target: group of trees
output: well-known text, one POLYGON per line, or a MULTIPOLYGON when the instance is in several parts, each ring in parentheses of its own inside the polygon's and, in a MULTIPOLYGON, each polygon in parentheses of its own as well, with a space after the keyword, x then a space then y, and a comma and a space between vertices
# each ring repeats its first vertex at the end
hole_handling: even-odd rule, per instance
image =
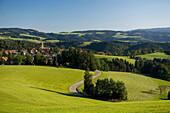
POLYGON ((9 50, 19 50, 24 49, 39 48, 41 45, 42 44, 27 41, 15 40, 0 40, 0 52, 2 49, 9 50))
POLYGON ((102 61, 104 65, 102 66, 106 66, 104 67, 108 69, 107 70, 101 69, 103 68, 98 68, 98 69, 106 71, 114 71, 129 72, 136 72, 136 70, 133 64, 132 64, 125 60, 116 58, 113 58, 112 61, 109 60, 105 58, 100 58, 102 59, 99 59, 101 63, 102 61))
POLYGON ((140 49, 128 51, 124 54, 127 56, 131 56, 131 58, 134 58, 135 55, 140 55, 154 53, 160 51, 162 52, 164 50, 160 49, 159 50, 153 49, 148 49, 144 48, 146 49, 140 49))
POLYGON ((136 59, 135 63, 135 67, 132 63, 131 65, 128 61, 121 59, 117 59, 119 58, 112 59, 112 61, 107 60, 106 58, 102 58, 101 60, 100 58, 100 62, 102 62, 102 66, 106 68, 101 69, 103 68, 96 68, 98 69, 106 71, 115 71, 128 72, 139 73, 143 73, 148 74, 154 77, 170 81, 170 60, 166 59, 159 59, 155 58, 154 60, 138 59, 136 59))
POLYGON ((96 98, 111 100, 127 100, 127 93, 126 88, 124 83, 120 81, 115 81, 111 78, 110 80, 107 78, 100 80, 99 78, 97 81, 94 86, 92 79, 92 75, 87 71, 85 72, 84 81, 84 91, 86 94, 96 98))
POLYGON ((74 68, 80 69, 84 69, 84 70, 88 68, 91 70, 94 70, 92 71, 96 70, 97 66, 96 68, 96 59, 93 52, 81 49, 76 49, 72 47, 67 50, 69 51, 63 51, 61 55, 60 53, 57 57, 57 61, 58 65, 68 66, 74 68))
POLYGON ((170 60, 166 59, 160 60, 162 59, 156 59, 156 57, 153 61, 149 60, 136 60, 135 65, 136 70, 137 68, 138 73, 144 73, 149 74, 154 77, 159 78, 170 81, 170 60))

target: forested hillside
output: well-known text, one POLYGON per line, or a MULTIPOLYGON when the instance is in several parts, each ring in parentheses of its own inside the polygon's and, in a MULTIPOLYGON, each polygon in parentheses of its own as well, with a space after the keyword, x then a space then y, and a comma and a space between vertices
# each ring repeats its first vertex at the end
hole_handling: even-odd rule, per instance
POLYGON ((30 41, 45 41, 43 42, 50 41, 50 42, 54 41, 54 42, 58 40, 70 40, 89 41, 96 41, 94 40, 103 41, 128 41, 132 42, 145 41, 157 41, 166 42, 170 41, 170 30, 169 32, 166 28, 165 31, 167 32, 161 32, 165 30, 152 31, 154 30, 139 30, 125 31, 121 31, 103 30, 97 30, 79 31, 70 32, 52 33, 48 33, 40 32, 36 30, 30 29, 12 28, 0 28, 0 39, 15 39, 21 40, 26 39, 30 41))
MULTIPOLYGON (((63 49, 67 49, 70 47, 80 48, 87 49, 91 50, 95 52, 104 52, 109 54, 110 55, 126 55, 124 56, 138 55, 152 53, 159 51, 161 52, 165 51, 168 55, 168 52, 166 52, 170 50, 170 43, 147 42, 141 43, 134 43, 126 42, 112 41, 94 42, 88 45, 82 46, 81 45, 85 42, 81 41, 62 41, 58 42, 52 43, 49 42, 44 44, 45 46, 50 47, 57 47, 63 49)), ((38 48, 42 45, 39 43, 32 42, 19 40, 0 40, 0 50, 4 49, 8 50, 19 49, 38 48)))

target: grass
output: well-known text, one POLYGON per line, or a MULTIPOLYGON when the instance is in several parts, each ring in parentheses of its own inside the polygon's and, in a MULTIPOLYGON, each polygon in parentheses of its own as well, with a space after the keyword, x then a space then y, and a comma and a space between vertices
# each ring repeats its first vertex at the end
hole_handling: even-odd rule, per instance
POLYGON ((131 59, 127 56, 115 56, 103 55, 99 55, 95 54, 95 57, 98 58, 107 58, 108 60, 112 60, 114 58, 122 59, 127 61, 132 64, 135 64, 135 59, 131 59))
POLYGON ((1 37, 0 35, 0 39, 4 39, 17 40, 30 41, 31 42, 42 43, 42 41, 30 39, 26 39, 18 38, 6 37, 1 37))
POLYGON ((36 37, 34 38, 39 38, 41 40, 47 39, 46 38, 38 36, 27 34, 20 34, 20 36, 32 37, 32 38, 36 37))
POLYGON ((84 71, 75 69, 62 68, 58 68, 45 66, 0 66, 0 112, 3 113, 9 112, 12 113, 45 113, 43 112, 50 113, 54 113, 69 112, 73 113, 82 112, 92 112, 90 113, 99 112, 156 112, 170 112, 169 105, 170 107, 170 100, 152 101, 132 102, 116 102, 118 103, 96 100, 78 97, 71 95, 68 90, 69 86, 76 82, 83 79, 84 71))
POLYGON ((59 40, 46 40, 46 42, 55 43, 55 42, 59 42, 59 40))
POLYGON ((140 57, 145 58, 152 60, 155 58, 166 59, 170 59, 170 55, 164 54, 166 53, 157 52, 155 53, 148 54, 142 55, 136 55, 136 57, 140 57))
MULTIPOLYGON (((170 82, 163 80, 150 77, 144 75, 131 73, 123 72, 117 72, 112 71, 108 72, 103 72, 102 75, 97 78, 93 79, 93 83, 96 83, 97 81, 97 79, 110 78, 108 79, 113 78, 116 82, 117 80, 125 82, 126 88, 127 88, 128 96, 128 100, 133 101, 143 101, 156 100, 167 99, 168 91, 170 88, 170 82), (160 92, 157 89, 159 85, 164 85, 168 87, 167 91, 164 94, 160 95, 159 96, 160 92)), ((82 84, 79 88, 80 91, 83 92, 84 84, 82 84)))
POLYGON ((120 38, 141 38, 141 36, 127 36, 127 34, 126 33, 122 34, 124 33, 118 33, 120 32, 116 33, 117 34, 111 37, 120 38))
POLYGON ((56 33, 54 34, 65 35, 78 35, 79 37, 87 34, 85 33, 56 33))
POLYGON ((118 80, 125 82, 126 87, 127 89, 128 95, 128 99, 134 101, 142 101, 151 100, 159 96, 160 93, 159 92, 157 89, 159 85, 163 85, 170 86, 170 82, 154 78, 153 78, 146 76, 138 74, 123 72, 104 72, 108 75, 107 78, 112 78, 117 81, 118 80))

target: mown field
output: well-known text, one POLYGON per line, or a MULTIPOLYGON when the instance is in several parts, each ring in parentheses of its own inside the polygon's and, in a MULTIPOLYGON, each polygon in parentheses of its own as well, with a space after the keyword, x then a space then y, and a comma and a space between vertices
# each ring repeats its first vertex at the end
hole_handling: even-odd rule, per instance
POLYGON ((112 60, 114 58, 122 59, 127 61, 132 64, 135 64, 135 59, 131 59, 127 56, 115 56, 103 55, 99 55, 95 54, 95 57, 98 58, 107 58, 108 60, 112 60))
POLYGON ((78 97, 71 95, 68 89, 70 85, 83 79, 84 71, 75 69, 62 68, 58 68, 45 66, 0 66, 0 112, 3 113, 9 112, 12 113, 42 113, 47 112, 45 113, 68 112, 92 112, 90 113, 99 112, 170 112, 169 108, 170 104, 169 100, 150 101, 128 102, 110 102, 90 99, 78 97))
POLYGON ((27 39, 19 38, 5 37, 1 37, 0 35, 0 39, 4 39, 15 40, 20 40, 33 42, 38 43, 42 43, 43 41, 31 39, 27 39))
POLYGON ((122 81, 125 83, 127 89, 128 95, 128 99, 134 101, 146 101, 151 100, 157 97, 158 95, 159 97, 160 91, 156 89, 159 87, 157 86, 162 85, 166 85, 168 87, 170 86, 170 82, 162 80, 161 79, 158 83, 159 78, 158 80, 154 78, 148 77, 143 75, 131 73, 125 72, 104 72, 107 74, 107 78, 112 78, 117 81, 117 80, 122 81))
POLYGON ((170 59, 170 55, 164 54, 166 53, 157 52, 155 53, 148 54, 142 55, 136 55, 136 57, 140 57, 149 59, 153 60, 155 58, 166 59, 170 59))

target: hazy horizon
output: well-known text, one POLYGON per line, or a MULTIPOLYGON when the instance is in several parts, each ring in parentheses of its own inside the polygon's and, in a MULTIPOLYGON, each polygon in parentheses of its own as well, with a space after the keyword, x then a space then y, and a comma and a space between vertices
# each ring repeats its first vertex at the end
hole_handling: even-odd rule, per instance
POLYGON ((0 28, 8 28, 15 27, 13 28, 33 29, 44 32, 70 32, 74 31, 95 30, 106 30, 125 31, 137 29, 160 28, 162 28, 170 26, 170 17, 169 13, 170 9, 170 1, 168 0, 128 0, 96 0, 90 1, 92 0, 74 0, 70 1, 62 0, 64 1, 56 0, 49 1, 47 0, 35 0, 37 1, 31 0, 27 1, 23 0, 0 0, 0 11, 1 15, 0 22, 0 28))

